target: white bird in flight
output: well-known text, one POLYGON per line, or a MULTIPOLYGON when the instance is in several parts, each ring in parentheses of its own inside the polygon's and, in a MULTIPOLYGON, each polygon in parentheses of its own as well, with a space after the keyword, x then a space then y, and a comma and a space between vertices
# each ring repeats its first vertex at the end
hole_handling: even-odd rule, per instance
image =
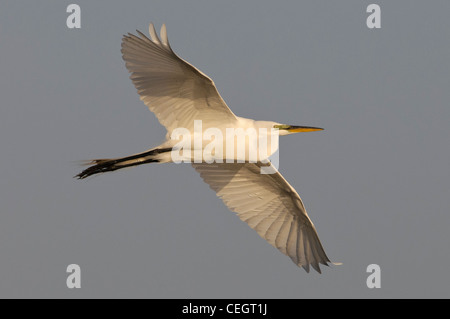
MULTIPOLYGON (((97 174, 148 163, 164 163, 173 162, 171 154, 178 141, 171 138, 171 132, 180 127, 194 131, 194 120, 202 120, 202 132, 209 128, 214 127, 224 130, 226 128, 259 129, 264 128, 269 130, 276 129, 279 135, 286 135, 295 133, 322 130, 321 128, 289 125, 266 121, 257 121, 236 116, 228 107, 217 90, 213 81, 206 75, 192 65, 177 56, 172 50, 169 44, 165 25, 160 29, 161 40, 157 35, 154 26, 150 24, 149 31, 151 40, 137 30, 139 36, 129 34, 124 36, 122 42, 122 52, 126 67, 131 74, 130 78, 134 84, 141 99, 156 116, 160 122, 167 130, 166 141, 159 146, 138 154, 114 159, 97 159, 88 162, 89 167, 75 177, 82 179, 97 174)), ((311 266, 320 273, 319 264, 327 265, 331 263, 322 246, 314 225, 307 214, 301 199, 295 190, 276 169, 274 174, 260 174, 261 168, 274 166, 269 162, 264 162, 260 156, 256 162, 250 162, 247 154, 244 162, 233 162, 238 159, 235 155, 232 163, 205 162, 209 159, 202 158, 201 162, 192 161, 192 166, 198 171, 205 182, 214 190, 224 203, 263 238, 290 258, 297 265, 303 267, 308 273, 311 266)), ((193 147, 191 152, 184 152, 192 159, 193 147)))

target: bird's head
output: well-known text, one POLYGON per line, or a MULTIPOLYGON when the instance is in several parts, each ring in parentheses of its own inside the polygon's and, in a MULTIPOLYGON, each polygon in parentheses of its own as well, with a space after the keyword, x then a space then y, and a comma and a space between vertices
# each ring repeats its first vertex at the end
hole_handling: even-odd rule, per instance
POLYGON ((318 131, 323 130, 323 128, 304 126, 298 126, 282 124, 274 124, 273 127, 274 128, 279 130, 279 135, 287 135, 295 133, 306 132, 318 131))

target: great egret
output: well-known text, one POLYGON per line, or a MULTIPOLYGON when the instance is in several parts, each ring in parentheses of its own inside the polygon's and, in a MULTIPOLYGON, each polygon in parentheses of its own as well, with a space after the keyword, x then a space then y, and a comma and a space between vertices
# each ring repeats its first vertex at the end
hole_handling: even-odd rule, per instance
MULTIPOLYGON (((139 37, 132 34, 124 35, 122 43, 122 54, 131 78, 142 100, 155 115, 168 132, 165 142, 159 146, 138 154, 121 158, 93 160, 86 164, 92 165, 76 176, 80 179, 96 174, 148 163, 164 163, 173 162, 172 152, 178 140, 171 139, 173 131, 180 127, 194 130, 194 120, 202 120, 202 132, 214 127, 222 130, 226 128, 259 129, 263 128, 276 132, 280 135, 321 130, 321 128, 288 125, 266 121, 256 121, 235 116, 221 97, 211 79, 192 65, 178 57, 172 50, 169 44, 165 25, 160 29, 161 40, 157 35, 154 26, 150 24, 149 31, 151 40, 138 30, 139 37)), ((212 188, 228 207, 272 245, 291 258, 296 265, 301 266, 308 272, 311 266, 320 273, 319 264, 328 265, 330 261, 323 248, 313 224, 307 214, 301 199, 293 187, 275 170, 275 174, 260 174, 261 168, 274 166, 269 162, 263 162, 264 156, 258 158, 256 162, 251 162, 249 156, 245 155, 242 162, 225 163, 209 162, 203 157, 200 162, 196 161, 192 164, 206 183, 212 188)), ((196 147, 191 147, 191 152, 185 150, 184 156, 191 159, 196 147)), ((246 137, 247 148, 251 143, 252 137, 246 137)), ((214 159, 228 156, 219 153, 214 159)), ((258 133, 254 138, 258 139, 262 134, 258 133)), ((240 159, 235 154, 232 159, 240 159)), ((201 150, 206 147, 202 143, 201 150)), ((228 143, 226 138, 223 143, 228 143)))

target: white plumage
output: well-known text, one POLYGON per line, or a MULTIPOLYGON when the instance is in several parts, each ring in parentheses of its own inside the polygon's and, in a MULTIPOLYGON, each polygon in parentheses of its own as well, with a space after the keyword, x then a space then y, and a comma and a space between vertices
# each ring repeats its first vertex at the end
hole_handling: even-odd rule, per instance
MULTIPOLYGON (((171 133, 177 128, 182 127, 194 130, 194 120, 202 120, 204 132, 207 128, 215 127, 224 130, 228 128, 277 128, 280 135, 319 130, 319 128, 287 125, 274 122, 260 121, 238 117, 230 110, 218 92, 212 80, 206 75, 187 62, 178 57, 172 50, 169 44, 165 24, 161 30, 161 40, 157 36, 154 26, 150 24, 149 32, 151 40, 138 31, 140 36, 129 34, 123 37, 122 54, 131 78, 142 100, 156 116, 160 122, 167 130, 167 138, 164 143, 145 152, 121 158, 111 159, 98 159, 91 162, 92 166, 76 176, 80 178, 85 178, 94 174, 117 170, 123 168, 153 162, 163 163, 172 162, 171 151, 177 141, 171 140, 171 133)), ((279 172, 272 174, 260 174, 261 167, 272 165, 262 163, 260 158, 257 163, 193 163, 192 165, 204 180, 217 194, 227 206, 269 243, 291 258, 294 263, 309 272, 311 266, 320 273, 319 264, 327 265, 330 261, 325 253, 314 226, 307 214, 301 199, 295 190, 283 177, 279 172)))

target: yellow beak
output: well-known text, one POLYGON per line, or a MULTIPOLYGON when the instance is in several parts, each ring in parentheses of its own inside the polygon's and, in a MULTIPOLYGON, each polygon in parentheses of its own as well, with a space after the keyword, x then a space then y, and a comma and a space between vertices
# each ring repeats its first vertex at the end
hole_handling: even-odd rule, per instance
POLYGON ((324 129, 322 128, 313 127, 303 126, 290 126, 289 128, 285 128, 290 132, 293 133, 306 132, 319 131, 324 129))

